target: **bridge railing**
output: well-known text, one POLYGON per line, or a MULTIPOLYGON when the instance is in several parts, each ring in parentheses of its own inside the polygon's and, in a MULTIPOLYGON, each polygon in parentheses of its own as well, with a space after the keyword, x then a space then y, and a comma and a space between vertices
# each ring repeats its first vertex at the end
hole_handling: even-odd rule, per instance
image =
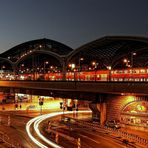
POLYGON ((129 133, 124 131, 118 130, 117 130, 110 128, 104 127, 109 131, 110 131, 115 134, 117 134, 117 135, 125 138, 129 140, 130 141, 136 142, 142 145, 147 146, 148 146, 148 139, 143 138, 135 134, 129 133))

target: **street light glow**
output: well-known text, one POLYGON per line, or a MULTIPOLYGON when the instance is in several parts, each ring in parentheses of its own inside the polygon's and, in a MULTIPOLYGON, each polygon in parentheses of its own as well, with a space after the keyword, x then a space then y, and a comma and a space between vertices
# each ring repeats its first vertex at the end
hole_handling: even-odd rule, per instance
POLYGON ((123 62, 126 63, 129 61, 126 59, 124 59, 123 62))
POLYGON ((71 65, 72 70, 73 69, 75 68, 75 64, 73 62, 71 65))
POLYGON ((92 62, 92 66, 93 64, 95 67, 96 63, 97 62, 92 62))
POLYGON ((107 69, 110 70, 112 69, 111 66, 107 66, 107 69))
POLYGON ((45 64, 48 64, 50 62, 46 61, 45 64))

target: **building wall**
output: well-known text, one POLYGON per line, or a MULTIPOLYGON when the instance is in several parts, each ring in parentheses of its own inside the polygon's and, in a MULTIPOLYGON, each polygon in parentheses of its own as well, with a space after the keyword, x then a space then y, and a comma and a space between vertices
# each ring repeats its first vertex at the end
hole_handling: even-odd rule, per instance
POLYGON ((144 100, 148 101, 148 97, 144 96, 140 96, 124 95, 108 95, 107 98, 106 108, 107 110, 106 109, 107 115, 107 120, 120 120, 121 112, 124 107, 129 103, 135 101, 144 101, 144 100))

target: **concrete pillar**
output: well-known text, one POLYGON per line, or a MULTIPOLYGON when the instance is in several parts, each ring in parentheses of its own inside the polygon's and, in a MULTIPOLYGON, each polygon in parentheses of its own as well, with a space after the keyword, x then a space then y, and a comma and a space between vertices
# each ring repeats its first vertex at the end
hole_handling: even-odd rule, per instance
POLYGON ((95 121, 99 122, 101 126, 104 126, 106 119, 106 103, 92 103, 90 104, 89 105, 89 106, 92 111, 92 120, 95 121))
POLYGON ((104 126, 106 119, 106 103, 101 103, 100 106, 100 114, 101 112, 100 117, 100 125, 103 126, 104 126))
POLYGON ((96 103, 93 103, 89 104, 89 107, 92 111, 92 120, 98 122, 100 122, 100 114, 99 105, 96 103))

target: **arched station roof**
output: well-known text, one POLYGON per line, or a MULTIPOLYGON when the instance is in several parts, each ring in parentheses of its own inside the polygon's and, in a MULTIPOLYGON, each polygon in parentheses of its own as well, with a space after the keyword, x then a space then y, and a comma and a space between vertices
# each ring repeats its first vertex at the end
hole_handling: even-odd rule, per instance
MULTIPOLYGON (((1 60, 5 60, 7 62, 11 64, 14 63, 18 64, 22 61, 25 60, 34 54, 38 56, 38 55, 42 54, 43 60, 41 61, 44 61, 49 58, 47 56, 46 59, 44 55, 50 56, 58 60, 60 64, 61 62, 63 57, 65 57, 67 62, 66 64, 72 63, 72 62, 76 64, 77 65, 81 64, 84 65, 90 65, 92 61, 94 61, 98 63, 97 68, 100 69, 106 69, 108 65, 109 66, 113 68, 126 68, 125 62, 124 64, 122 59, 126 58, 128 59, 130 64, 131 64, 131 56, 133 59, 133 67, 143 67, 148 66, 148 38, 144 37, 128 36, 106 36, 104 37, 103 37, 88 43, 74 50, 71 48, 63 44, 53 40, 47 39, 46 38, 42 39, 34 40, 23 43, 12 48, 1 54, 0 55, 1 60), (136 53, 136 56, 132 56, 133 53, 136 53), (81 58, 83 58, 83 61, 80 61, 81 58)), ((53 60, 54 63, 54 59, 53 60)))
POLYGON ((134 58, 134 67, 144 66, 147 63, 148 66, 148 38, 143 37, 125 36, 106 36, 86 44, 76 49, 68 55, 67 59, 67 63, 79 61, 82 56, 84 59, 84 61, 81 61, 86 64, 86 63, 92 61, 96 61, 98 64, 100 68, 107 67, 107 66, 118 67, 118 68, 122 67, 123 59, 124 58, 128 58, 130 62, 131 54, 136 53, 136 56, 132 57, 134 58))
POLYGON ((0 57, 9 59, 10 61, 15 62, 21 58, 28 53, 31 52, 38 50, 42 50, 44 53, 44 50, 46 54, 48 51, 52 55, 54 54, 60 56, 58 57, 63 56, 64 56, 71 52, 73 49, 63 44, 56 41, 44 38, 45 39, 41 39, 29 41, 18 45, 12 48, 1 54, 0 53, 0 57))

